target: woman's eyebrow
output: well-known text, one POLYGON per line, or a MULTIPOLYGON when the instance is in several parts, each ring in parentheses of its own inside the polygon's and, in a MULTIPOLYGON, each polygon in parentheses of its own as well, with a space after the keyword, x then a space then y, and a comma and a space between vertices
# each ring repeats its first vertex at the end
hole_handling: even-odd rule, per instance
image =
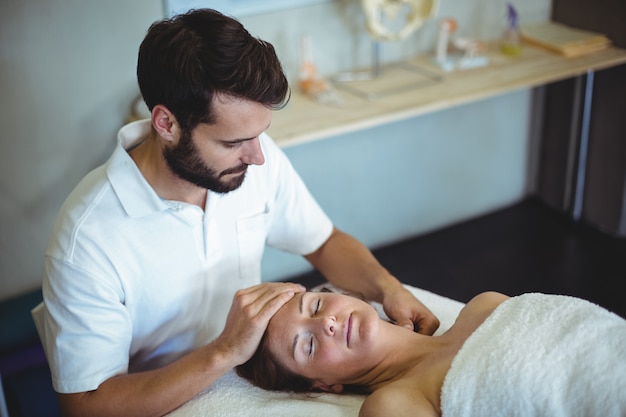
POLYGON ((294 360, 296 359, 295 356, 296 348, 299 338, 299 333, 295 336, 292 349, 292 355, 294 360))
MULTIPOLYGON (((295 361, 295 354, 297 343, 299 339, 299 333, 297 333, 294 339, 292 350, 293 357, 295 361)), ((301 293, 300 297, 299 308, 300 314, 303 314, 303 303, 304 293, 301 293)))

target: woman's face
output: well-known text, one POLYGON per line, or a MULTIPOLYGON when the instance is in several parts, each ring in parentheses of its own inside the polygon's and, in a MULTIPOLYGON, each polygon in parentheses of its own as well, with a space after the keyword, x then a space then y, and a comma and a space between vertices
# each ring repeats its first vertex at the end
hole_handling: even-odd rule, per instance
POLYGON ((376 312, 370 305, 354 297, 331 293, 306 292, 298 294, 277 312, 268 325, 268 347, 270 351, 285 368, 297 374, 328 385, 339 384, 360 384, 358 377, 364 375, 380 359, 378 355, 384 355, 378 348, 381 340, 377 336, 381 321, 376 312))

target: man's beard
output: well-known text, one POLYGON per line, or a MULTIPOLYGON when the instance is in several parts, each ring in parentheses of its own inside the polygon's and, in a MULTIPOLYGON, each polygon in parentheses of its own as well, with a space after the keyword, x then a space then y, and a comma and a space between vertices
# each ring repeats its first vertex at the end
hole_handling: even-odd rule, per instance
POLYGON ((234 168, 226 169, 220 173, 205 164, 199 156, 199 152, 192 140, 190 132, 184 131, 181 136, 179 143, 176 147, 164 149, 163 155, 169 168, 176 176, 199 187, 204 188, 219 193, 227 193, 240 187, 245 178, 246 163, 234 168), (221 180, 225 175, 244 172, 243 173, 225 182, 221 180))

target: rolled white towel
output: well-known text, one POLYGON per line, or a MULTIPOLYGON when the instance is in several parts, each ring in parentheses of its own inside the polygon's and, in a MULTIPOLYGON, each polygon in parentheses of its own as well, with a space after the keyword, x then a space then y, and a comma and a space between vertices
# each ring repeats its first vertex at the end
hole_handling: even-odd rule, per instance
POLYGON ((502 303, 466 341, 453 361, 442 388, 441 403, 443 417, 486 417, 531 417, 535 416, 556 417, 626 417, 626 320, 592 303, 572 297, 531 293, 512 298, 502 303))

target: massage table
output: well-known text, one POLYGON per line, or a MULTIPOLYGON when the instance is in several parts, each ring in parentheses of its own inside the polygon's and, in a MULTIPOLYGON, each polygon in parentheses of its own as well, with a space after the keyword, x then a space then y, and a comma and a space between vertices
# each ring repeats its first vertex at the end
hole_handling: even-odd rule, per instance
MULTIPOLYGON (((575 297, 537 293, 528 293, 513 297, 498 306, 472 334, 457 353, 445 378, 441 392, 442 415, 456 417, 626 417, 626 320, 591 302, 575 297)), ((263 417, 295 417, 299 416, 356 417, 365 397, 358 395, 319 393, 300 394, 268 391, 257 388, 231 371, 203 392, 173 412, 168 417, 248 416, 263 417)), ((440 326, 435 335, 442 334, 452 326, 464 304, 424 290, 408 286, 406 287, 440 319, 440 326)), ((380 304, 372 303, 381 317, 386 318, 380 304)))
MULTIPOLYGON (((177 409, 168 414, 168 417, 275 417, 307 417, 311 416, 328 417, 356 417, 365 396, 357 395, 318 393, 291 393, 267 391, 254 386, 246 380, 238 376, 234 370, 225 375, 203 392, 177 409)), ((422 289, 406 286, 410 291, 434 313, 440 319, 440 326, 435 334, 441 334, 451 327, 464 304, 422 289)), ((372 303, 382 317, 384 317, 380 304, 372 303)), ((327 288, 334 289, 328 285, 323 285, 327 288)))

